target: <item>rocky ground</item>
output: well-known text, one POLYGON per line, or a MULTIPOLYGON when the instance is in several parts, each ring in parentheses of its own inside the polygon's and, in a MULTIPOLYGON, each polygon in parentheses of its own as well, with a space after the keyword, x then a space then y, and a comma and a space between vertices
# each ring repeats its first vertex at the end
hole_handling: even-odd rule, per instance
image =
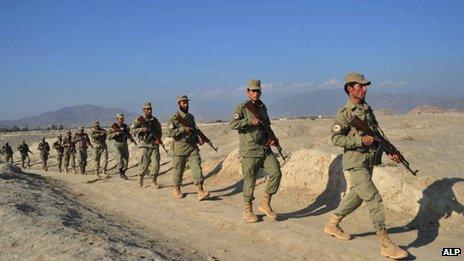
MULTIPOLYGON (((285 162, 281 160, 283 175, 281 188, 273 202, 274 209, 281 214, 275 223, 260 215, 261 223, 245 224, 241 217, 242 208, 240 162, 237 152, 238 144, 237 134, 224 123, 199 125, 219 148, 219 154, 204 145, 201 152, 207 189, 212 192, 211 200, 200 202, 196 200, 189 172, 185 176, 183 191, 189 194, 184 200, 174 200, 171 196, 171 159, 163 152, 160 182, 166 187, 156 190, 148 186, 140 188, 137 183, 139 150, 131 145, 129 180, 123 182, 116 174, 114 151, 110 145, 110 179, 98 179, 93 175, 60 174, 56 171, 54 151, 50 160, 50 172, 41 171, 36 149, 39 139, 45 135, 52 144, 55 133, 41 132, 2 134, 0 139, 10 141, 15 147, 24 138, 34 152, 32 169, 26 169, 24 173, 9 165, 3 165, 0 176, 1 256, 7 259, 60 259, 64 257, 79 259, 208 259, 233 260, 244 259, 349 260, 382 259, 378 253, 378 242, 364 206, 346 219, 342 226, 356 238, 348 242, 341 242, 324 234, 322 228, 331 211, 335 209, 349 186, 349 180, 341 169, 341 150, 331 145, 329 134, 331 119, 283 120, 272 123, 288 158, 285 162)), ((417 177, 412 176, 401 167, 384 160, 384 164, 375 169, 374 181, 379 188, 387 208, 387 224, 394 240, 411 252, 409 259, 434 260, 441 258, 441 248, 446 247, 463 247, 464 231, 464 165, 461 158, 464 153, 464 144, 461 132, 464 120, 463 113, 444 113, 428 115, 389 115, 378 117, 385 132, 404 154, 414 168, 420 170, 417 177)), ((257 187, 257 198, 262 194, 266 176, 262 172, 257 187)), ((90 173, 95 167, 91 159, 89 163, 90 173)), ((170 147, 168 138, 163 141, 170 147)), ((14 156, 17 164, 19 154, 14 156)))

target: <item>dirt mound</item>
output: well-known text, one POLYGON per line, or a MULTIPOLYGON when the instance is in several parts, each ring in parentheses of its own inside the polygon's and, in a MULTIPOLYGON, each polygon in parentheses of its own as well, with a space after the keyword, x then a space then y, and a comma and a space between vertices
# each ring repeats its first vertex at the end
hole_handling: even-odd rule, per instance
POLYGON ((447 110, 443 108, 437 106, 429 105, 419 105, 421 106, 417 106, 408 112, 408 114, 438 114, 446 112, 447 110))
POLYGON ((67 259, 76 260, 113 259, 117 260, 146 258, 150 260, 175 259, 190 259, 180 250, 171 250, 164 248, 154 240, 148 239, 136 229, 121 224, 81 204, 65 192, 58 190, 60 184, 50 182, 38 175, 25 173, 18 168, 10 164, 1 164, 0 169, 0 227, 0 259, 4 260, 19 259, 67 259))

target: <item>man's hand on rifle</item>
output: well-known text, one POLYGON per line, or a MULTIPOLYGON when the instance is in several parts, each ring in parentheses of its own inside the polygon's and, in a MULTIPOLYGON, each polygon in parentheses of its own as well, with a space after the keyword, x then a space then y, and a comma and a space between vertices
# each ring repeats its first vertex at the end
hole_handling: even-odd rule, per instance
POLYGON ((142 127, 140 131, 143 133, 145 133, 149 132, 148 128, 144 127, 142 127))
POLYGON ((403 159, 402 155, 398 154, 387 154, 390 159, 391 160, 397 163, 400 163, 403 159))
POLYGON ((262 124, 263 123, 259 120, 260 119, 255 118, 251 119, 250 125, 251 124, 253 126, 257 126, 262 124))
POLYGON ((198 141, 196 142, 200 145, 203 145, 205 142, 200 138, 202 137, 198 136, 198 141))
POLYGON ((362 137, 362 142, 365 146, 369 146, 373 144, 375 140, 373 136, 367 135, 363 136, 362 137))
POLYGON ((185 126, 183 128, 186 133, 188 133, 192 131, 193 129, 189 127, 185 126))

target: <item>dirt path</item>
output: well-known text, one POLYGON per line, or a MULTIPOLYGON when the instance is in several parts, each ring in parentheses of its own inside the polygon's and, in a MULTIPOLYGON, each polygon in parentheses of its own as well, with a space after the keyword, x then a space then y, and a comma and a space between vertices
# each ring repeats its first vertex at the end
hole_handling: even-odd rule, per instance
MULTIPOLYGON (((261 222, 254 224, 244 224, 241 215, 242 200, 240 184, 226 184, 209 187, 207 181, 206 188, 213 192, 211 201, 197 202, 194 192, 194 187, 188 179, 183 182, 189 184, 182 189, 189 195, 181 200, 176 200, 171 197, 171 177, 170 172, 161 176, 159 181, 167 187, 157 190, 150 187, 139 188, 134 170, 129 172, 130 180, 124 181, 115 175, 108 179, 97 181, 93 175, 86 176, 34 170, 38 174, 61 181, 78 199, 93 208, 116 217, 121 224, 142 229, 155 240, 159 234, 187 251, 222 260, 312 260, 321 258, 325 260, 382 260, 378 253, 378 242, 364 206, 344 221, 344 229, 356 235, 355 239, 348 242, 341 242, 324 234, 322 228, 332 208, 326 207, 315 209, 310 199, 298 197, 292 192, 282 192, 275 197, 274 208, 282 214, 279 222, 273 222, 261 216, 261 222)), ((441 248, 456 246, 456 242, 462 242, 462 235, 451 228, 441 227, 437 239, 419 248, 408 248, 412 255, 409 259, 435 260, 441 257, 441 248)), ((392 235, 393 240, 402 245, 407 245, 417 239, 417 231, 405 231, 396 229, 396 233, 392 235)), ((391 227, 400 227, 408 222, 406 217, 388 210, 387 225, 391 227)), ((260 184, 257 188, 257 195, 261 195, 264 186, 260 184)), ((211 171, 215 165, 208 164, 212 166, 204 172, 211 171)), ((163 168, 170 167, 166 163, 163 168)))

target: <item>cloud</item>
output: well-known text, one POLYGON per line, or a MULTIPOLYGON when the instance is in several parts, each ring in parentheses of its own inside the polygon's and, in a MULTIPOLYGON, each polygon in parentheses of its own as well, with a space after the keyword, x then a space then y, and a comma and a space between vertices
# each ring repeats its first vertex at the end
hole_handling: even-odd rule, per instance
POLYGON ((315 87, 317 85, 313 82, 304 81, 302 82, 294 82, 290 84, 290 88, 292 88, 300 90, 311 89, 315 87))
POLYGON ((343 85, 336 79, 333 78, 323 82, 319 87, 319 89, 325 89, 338 88, 343 85))
POLYGON ((407 84, 408 82, 404 80, 400 81, 397 81, 387 80, 382 82, 376 85, 383 88, 394 88, 403 86, 407 84))

